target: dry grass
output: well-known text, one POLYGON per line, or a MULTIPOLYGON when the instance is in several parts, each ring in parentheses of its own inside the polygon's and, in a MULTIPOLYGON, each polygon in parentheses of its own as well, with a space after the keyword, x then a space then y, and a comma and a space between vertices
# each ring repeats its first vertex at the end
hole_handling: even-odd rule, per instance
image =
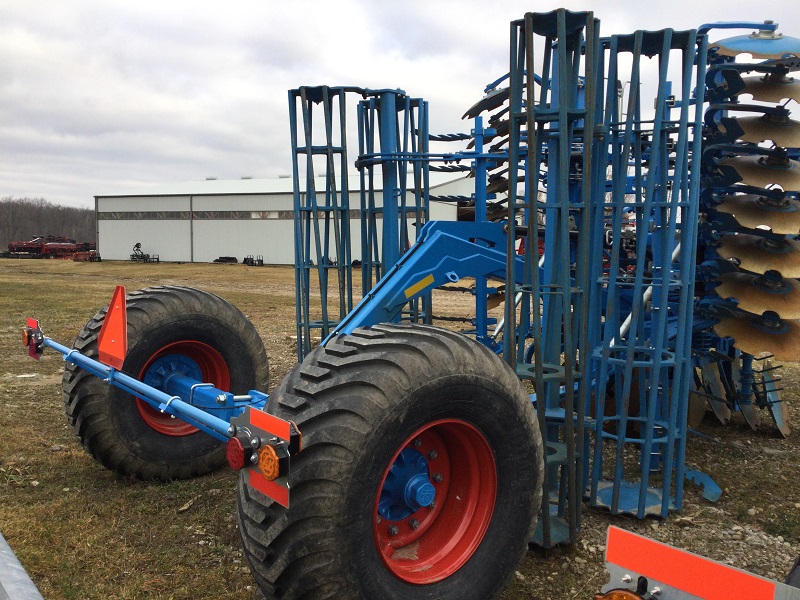
MULTIPOLYGON (((235 522, 235 475, 225 471, 192 481, 156 484, 127 480, 105 470, 83 451, 64 418, 60 389, 63 361, 51 351, 37 364, 27 357, 18 335, 28 316, 39 318, 46 334, 67 345, 96 310, 106 304, 117 282, 133 289, 159 284, 184 284, 212 291, 234 303, 246 313, 261 334, 270 358, 273 387, 296 362, 295 340, 294 278, 293 269, 234 265, 99 263, 0 260, 0 530, 47 599, 138 598, 254 598, 253 582, 244 563, 235 522)), ((687 463, 713 476, 726 492, 715 506, 702 499, 697 488, 687 484, 683 511, 660 521, 616 517, 584 507, 581 541, 576 546, 529 552, 512 584, 503 592, 503 600, 589 598, 608 580, 603 568, 603 547, 607 525, 616 524, 767 576, 778 577, 786 572, 800 541, 800 461, 800 431, 786 440, 778 439, 770 424, 753 434, 736 414, 732 424, 724 428, 708 417, 701 428, 706 437, 690 436, 687 463), (781 537, 789 547, 779 553, 769 548, 752 549, 744 541, 731 545, 729 533, 735 527, 781 537)), ((800 419, 794 382, 800 380, 800 368, 786 368, 785 395, 796 426, 800 419)))
POLYGON ((208 598, 253 597, 253 581, 245 566, 235 525, 235 475, 225 471, 192 481, 156 484, 124 479, 106 470, 85 453, 65 421, 60 389, 63 360, 48 350, 38 364, 28 357, 20 343, 20 332, 28 316, 39 318, 46 335, 69 346, 84 323, 108 301, 117 282, 134 289, 160 283, 193 285, 215 292, 242 308, 257 325, 268 349, 278 350, 272 360, 273 382, 277 382, 294 362, 293 270, 285 268, 250 268, 239 265, 151 265, 1 260, 0 269, 0 429, 0 530, 47 599, 132 598, 208 598))

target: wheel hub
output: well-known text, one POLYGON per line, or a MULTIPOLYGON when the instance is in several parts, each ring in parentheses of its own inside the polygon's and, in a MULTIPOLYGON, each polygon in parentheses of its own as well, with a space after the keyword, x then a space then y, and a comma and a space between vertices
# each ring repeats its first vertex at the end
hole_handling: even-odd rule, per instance
POLYGON ((403 443, 387 466, 376 496, 373 529, 375 542, 385 565, 398 578, 411 584, 429 584, 443 579, 456 571, 468 560, 479 545, 492 517, 496 496, 497 474, 491 449, 480 431, 463 421, 445 419, 433 422, 419 429, 403 443))
POLYGON ((416 449, 406 448, 400 454, 394 462, 390 469, 380 495, 378 513, 384 518, 390 520, 399 520, 404 519, 420 509, 431 505, 436 495, 435 489, 429 478, 428 462, 424 455, 416 449))
POLYGON ((144 378, 144 383, 161 390, 166 389, 167 381, 171 375, 180 374, 202 382, 202 373, 200 368, 195 361, 186 356, 178 354, 168 354, 160 357, 153 362, 148 369, 144 378))

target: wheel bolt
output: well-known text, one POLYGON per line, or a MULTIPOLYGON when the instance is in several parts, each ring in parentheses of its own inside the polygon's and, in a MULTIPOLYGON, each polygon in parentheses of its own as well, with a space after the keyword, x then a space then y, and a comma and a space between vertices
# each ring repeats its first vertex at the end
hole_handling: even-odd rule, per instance
POLYGON ((428 458, 432 460, 436 459, 438 457, 438 453, 436 450, 432 450, 428 452, 428 458))
POLYGON ((388 527, 388 531, 389 535, 394 536, 398 535, 399 531, 399 529, 396 525, 392 525, 388 527))
POLYGON ((435 473, 432 477, 433 481, 437 483, 440 483, 443 479, 443 475, 440 473, 435 473))
POLYGON ((416 519, 412 519, 409 523, 410 527, 415 530, 419 527, 420 524, 418 520, 416 519))
POLYGON ((415 447, 419 447, 422 445, 422 441, 420 438, 416 438, 415 440, 414 438, 413 444, 415 447))

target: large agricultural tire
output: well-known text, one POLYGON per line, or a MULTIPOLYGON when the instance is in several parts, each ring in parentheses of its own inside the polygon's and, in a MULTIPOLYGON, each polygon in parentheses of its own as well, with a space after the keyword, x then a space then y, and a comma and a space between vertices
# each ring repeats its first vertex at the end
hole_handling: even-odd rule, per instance
POLYGON ((296 423, 303 435, 303 450, 291 460, 289 509, 285 509, 248 485, 246 476, 240 476, 238 488, 239 523, 245 554, 261 592, 267 599, 356 598, 388 600, 460 600, 492 598, 500 592, 525 553, 540 509, 544 467, 542 440, 529 398, 512 370, 487 348, 457 333, 416 325, 379 325, 342 335, 315 349, 283 382, 269 399, 268 411, 296 423), (415 502, 408 505, 409 485, 415 502))
MULTIPOLYGON (((138 379, 144 379, 150 369, 172 369, 213 384, 224 391, 242 394, 252 389, 266 390, 268 386, 268 365, 263 343, 254 327, 242 313, 228 302, 212 294, 192 288, 160 285, 127 294, 128 351, 121 371, 138 379)), ((62 387, 67 417, 76 434, 91 455, 109 469, 124 475, 149 480, 186 479, 214 471, 225 463, 224 443, 179 419, 154 409, 144 401, 102 381, 72 364, 67 362, 62 387)), ((76 338, 73 347, 90 357, 98 359, 98 335, 106 314, 107 306, 91 319, 76 338)))

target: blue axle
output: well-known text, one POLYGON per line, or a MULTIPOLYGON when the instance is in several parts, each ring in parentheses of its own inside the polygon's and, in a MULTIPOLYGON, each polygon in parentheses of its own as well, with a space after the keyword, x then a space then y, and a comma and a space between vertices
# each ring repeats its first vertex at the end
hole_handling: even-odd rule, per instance
POLYGON ((166 392, 149 385, 114 368, 92 359, 56 342, 50 338, 42 335, 42 344, 55 350, 62 354, 64 359, 107 382, 145 401, 159 411, 179 418, 222 441, 227 441, 233 434, 229 420, 241 414, 246 406, 262 409, 269 395, 253 390, 247 395, 238 396, 179 373, 171 374, 164 379, 163 385, 166 392), (214 411, 227 417, 227 420, 207 411, 214 411))

